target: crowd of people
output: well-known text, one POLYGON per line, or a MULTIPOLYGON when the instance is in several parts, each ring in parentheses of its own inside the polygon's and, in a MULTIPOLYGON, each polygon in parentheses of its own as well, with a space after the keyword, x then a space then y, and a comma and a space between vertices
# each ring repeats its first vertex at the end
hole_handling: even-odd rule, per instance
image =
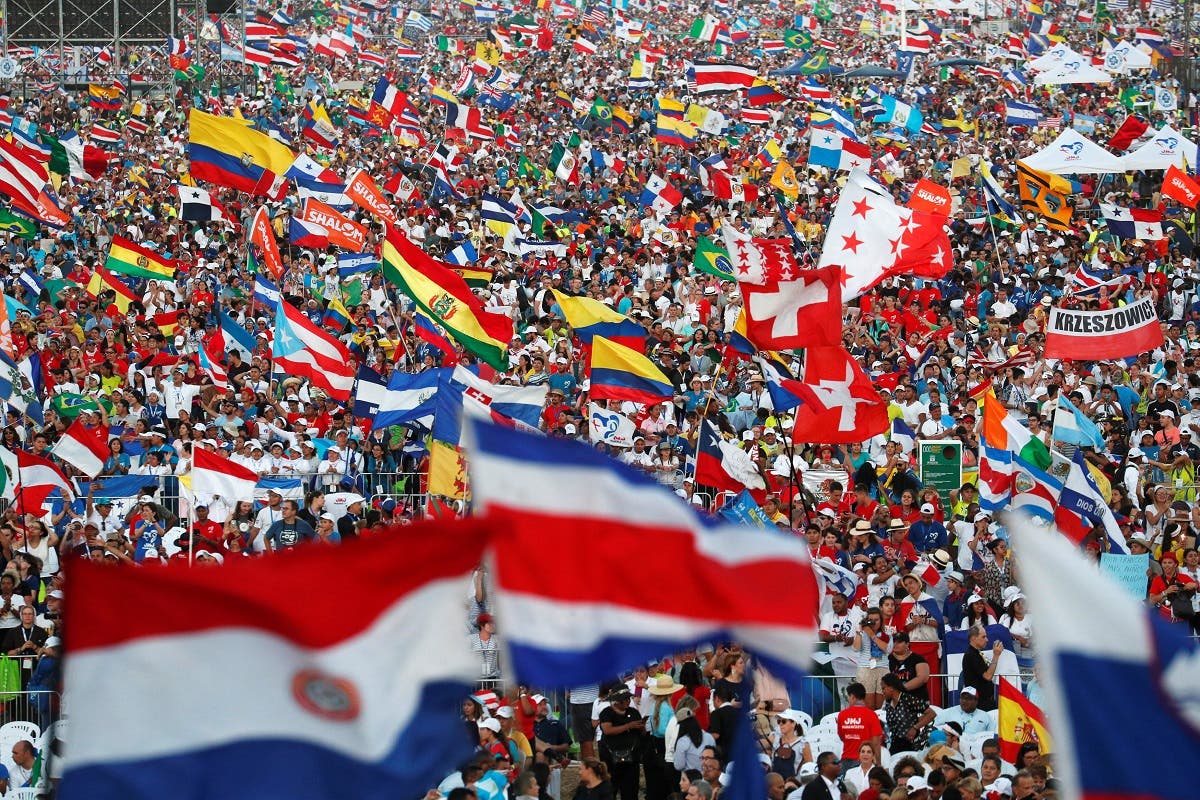
MULTIPOLYGON (((634 670, 622 684, 577 690, 555 710, 545 697, 510 688, 498 704, 473 698, 464 712, 481 753, 441 794, 484 797, 503 778, 515 797, 545 797, 578 745, 580 798, 698 798, 720 795, 736 715, 752 714, 772 797, 1045 798, 1054 793, 1036 746, 1002 765, 993 740, 996 672, 1011 653, 1011 679, 1036 701, 1036 643, 1002 520, 981 505, 975 481, 985 396, 1052 450, 1075 452, 1053 436, 1058 398, 1067 398, 1103 431, 1104 445, 1084 449, 1132 554, 1150 554, 1145 596, 1170 621, 1200 625, 1196 434, 1200 434, 1196 267, 1189 210, 1160 195, 1161 172, 1083 177, 1065 228, 1029 212, 1001 215, 980 178, 985 172, 1018 208, 1017 163, 1075 124, 1103 144, 1135 113, 1154 129, 1192 127, 1194 99, 1170 75, 1173 59, 1154 53, 1156 70, 1115 75, 1110 84, 1036 85, 1026 63, 1057 41, 1101 62, 1106 49, 1150 25, 1168 42, 1179 31, 1156 7, 1089 13, 1091 6, 1005 4, 1007 32, 974 27, 970 10, 909 12, 910 32, 930 47, 910 60, 896 50, 898 18, 885 7, 646 3, 575 5, 553 2, 489 13, 482 5, 434 2, 414 8, 345 7, 329 15, 259 2, 252 21, 277 26, 273 48, 300 60, 300 68, 238 66, 180 73, 154 48, 118 48, 108 72, 135 87, 104 109, 21 50, 25 78, 49 89, 10 95, 4 113, 58 139, 75 130, 110 155, 98 176, 56 176, 47 196, 65 219, 0 232, 0 255, 11 336, 8 411, 1 437, 9 502, 0 525, 2 650, 18 663, 22 689, 56 689, 62 576, 72 557, 146 566, 180 560, 203 566, 378 533, 429 513, 469 513, 469 495, 430 497, 428 426, 373 427, 371 417, 272 366, 273 310, 256 289, 249 223, 265 204, 283 256, 280 297, 346 343, 356 363, 389 377, 460 363, 496 384, 548 387, 543 432, 594 443, 587 350, 554 293, 596 300, 645 327, 644 352, 678 392, 661 405, 599 400, 635 424, 628 446, 600 445, 710 513, 732 499, 694 479, 702 423, 748 455, 767 490, 756 501, 764 520, 807 540, 850 584, 829 583, 819 633, 828 650, 838 747, 825 750, 799 700, 756 691, 752 710, 736 700, 746 657, 735 647, 683 654, 634 670), (723 225, 792 243, 800 266, 815 266, 846 173, 811 164, 810 134, 834 108, 872 152, 868 171, 903 205, 923 177, 948 190, 952 263, 940 278, 893 275, 845 303, 842 341, 912 438, 885 431, 848 445, 792 440, 795 410, 778 410, 761 363, 734 348, 743 300, 738 284, 696 267, 701 237, 721 242, 723 225), (225 220, 181 220, 179 191, 188 179, 188 108, 245 119, 343 178, 361 168, 387 189, 402 235, 439 260, 470 244, 479 302, 514 321, 506 370, 484 366, 460 344, 425 336, 411 299, 374 269, 339 271, 337 249, 293 246, 288 232, 302 200, 295 188, 278 201, 206 183, 225 220), (1147 297, 1154 303, 1166 343, 1137 358, 1066 362, 1042 355, 1048 308, 1109 309, 1147 297), (686 66, 704 58, 748 63, 784 97, 759 108, 742 91, 696 95, 686 66), (120 288, 95 279, 116 235, 178 262, 174 281, 116 276, 120 288), (261 476, 253 497, 206 496, 188 488, 196 450, 223 456, 261 476), (1161 242, 1110 236, 1097 212, 1099 202, 1158 209, 1183 223, 1161 242), (108 457, 94 478, 54 454, 76 421, 108 431, 108 457), (928 440, 961 443, 962 483, 937 489, 920 480, 916 447, 928 440), (77 490, 31 501, 15 463, 19 450, 55 461, 77 490), (484 196, 558 212, 501 237, 482 216, 484 196), (379 77, 407 96, 414 117, 381 128, 363 119, 379 77), (696 140, 686 147, 657 138, 658 115, 669 103, 701 110, 696 140), (866 110, 887 96, 912 104, 932 124, 915 131, 880 123, 866 110), (448 94, 493 126, 492 136, 470 136, 445 121, 448 94), (316 103, 327 109, 337 134, 331 147, 301 133, 316 103), (1045 120, 1037 128, 1006 123, 1006 99, 1038 106, 1045 120), (906 67, 907 76, 832 77, 827 65, 906 67), (642 204, 652 176, 680 190, 669 211, 642 204), (348 30, 352 57, 330 57, 318 44, 348 30), (946 638, 965 637, 961 669, 947 667, 946 638), (714 173, 741 188, 734 199, 714 196, 714 173), (120 130, 119 146, 95 138, 93 123, 120 130), (780 163, 796 171, 787 192, 774 179, 780 163), (564 149, 579 162, 566 180, 558 171, 564 149), (206 362, 213 342, 223 342, 223 363, 206 362)), ((489 686, 501 687, 498 626, 477 576, 467 632, 489 686)), ((198 63, 233 43, 237 20, 170 43, 198 63)), ((380 255, 384 223, 355 206, 344 213, 366 228, 365 254, 380 255)), ((47 725, 56 714, 48 699, 28 717, 47 725)), ((1097 555, 1109 545, 1095 532, 1082 543, 1097 555)), ((798 374, 803 354, 780 354, 798 374)))

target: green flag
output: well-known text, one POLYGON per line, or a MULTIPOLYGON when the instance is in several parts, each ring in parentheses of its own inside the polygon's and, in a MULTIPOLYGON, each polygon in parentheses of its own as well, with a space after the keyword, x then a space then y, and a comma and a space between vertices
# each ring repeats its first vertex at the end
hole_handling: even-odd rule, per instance
POLYGON ((274 80, 274 90, 276 95, 283 97, 289 101, 294 101, 294 92, 293 88, 287 81, 282 73, 276 73, 274 80))
POLYGON ((349 280, 341 286, 344 304, 349 307, 360 305, 362 302, 362 283, 361 278, 349 280))
POLYGON ((817 1, 814 7, 814 16, 823 21, 828 21, 832 19, 833 13, 828 0, 817 0, 817 1))
POLYGON ((734 281, 733 267, 727 250, 708 238, 701 236, 698 241, 694 259, 694 268, 725 280, 734 281))
POLYGON ((106 411, 111 412, 112 408, 111 404, 106 400, 97 401, 96 399, 79 394, 69 393, 62 393, 52 397, 51 406, 58 415, 66 419, 74 420, 81 413, 85 411, 98 411, 100 401, 104 404, 106 411))
POLYGON ((827 56, 823 51, 813 55, 800 65, 799 70, 803 75, 811 75, 829 69, 829 62, 827 56))
POLYGON ((606 122, 612 121, 612 107, 608 102, 601 98, 596 98, 593 103, 590 112, 591 116, 606 122))
POLYGON ((539 180, 544 174, 542 170, 538 168, 535 164, 522 154, 519 159, 517 170, 518 174, 523 177, 531 177, 539 180))
POLYGON ((50 157, 47 166, 49 172, 68 177, 70 170, 66 150, 57 138, 47 133, 42 132, 38 135, 42 143, 50 148, 50 157))
POLYGON ((814 41, 813 37, 808 31, 793 29, 786 29, 783 35, 784 44, 789 48, 798 49, 807 49, 813 45, 814 41))
POLYGON ((532 219, 531 228, 532 232, 540 239, 545 239, 545 234, 547 230, 553 230, 553 226, 546 217, 537 210, 536 207, 528 206, 529 211, 532 219))
POLYGON ((28 219, 13 214, 6 209, 0 208, 0 231, 14 233, 20 237, 29 240, 36 239, 38 231, 35 223, 28 219))

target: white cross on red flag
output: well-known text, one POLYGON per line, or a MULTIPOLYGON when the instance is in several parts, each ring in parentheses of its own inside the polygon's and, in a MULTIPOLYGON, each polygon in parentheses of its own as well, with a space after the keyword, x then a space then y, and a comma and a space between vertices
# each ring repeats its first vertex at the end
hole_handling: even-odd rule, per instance
POLYGON ((801 271, 794 281, 770 281, 760 284, 739 282, 744 301, 747 337, 759 350, 779 350, 840 344, 842 335, 842 272, 838 267, 801 271))
POLYGON ((849 443, 865 441, 889 428, 887 405, 880 397, 871 380, 858 363, 841 345, 829 347, 813 347, 806 350, 803 380, 806 390, 802 394, 802 404, 795 409, 793 441, 807 443, 849 443))
POLYGON ((843 301, 848 301, 860 295, 889 275, 911 274, 929 278, 941 278, 953 265, 953 256, 943 216, 914 211, 896 204, 886 190, 861 170, 852 170, 846 182, 829 225, 818 267, 839 266, 844 268, 843 301))

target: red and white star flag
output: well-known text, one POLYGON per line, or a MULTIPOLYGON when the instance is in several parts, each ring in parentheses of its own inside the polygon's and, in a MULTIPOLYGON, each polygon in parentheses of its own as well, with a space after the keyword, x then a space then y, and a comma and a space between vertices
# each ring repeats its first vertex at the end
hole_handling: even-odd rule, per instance
POLYGON ((775 239, 755 238, 749 234, 733 228, 727 224, 722 224, 722 230, 734 275, 739 283, 747 283, 760 285, 773 282, 794 280, 800 271, 792 249, 791 241, 786 238, 775 239))
POLYGON ((803 379, 802 404, 796 408, 792 440, 799 443, 844 443, 863 442, 889 428, 887 405, 880 397, 870 378, 844 348, 839 345, 830 347, 813 347, 806 350, 803 379))
POLYGON ((848 301, 862 294, 887 276, 895 274, 914 274, 924 277, 937 278, 945 274, 954 263, 944 217, 915 211, 897 205, 886 190, 862 171, 857 169, 850 172, 831 219, 818 267, 839 266, 844 268, 843 301, 848 301))
POLYGON ((763 284, 739 283, 745 304, 746 333, 751 342, 762 351, 840 345, 842 333, 841 269, 836 267, 800 272, 794 281, 770 281, 763 284))

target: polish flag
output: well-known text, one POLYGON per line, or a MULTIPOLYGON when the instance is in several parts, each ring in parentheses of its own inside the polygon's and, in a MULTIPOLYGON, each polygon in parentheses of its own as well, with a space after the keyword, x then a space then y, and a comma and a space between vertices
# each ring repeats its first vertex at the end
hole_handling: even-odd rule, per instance
POLYGON ((224 497, 232 501, 253 499, 258 476, 254 471, 199 447, 193 450, 192 490, 195 495, 205 494, 224 497))
POLYGON ((99 425, 89 428, 84 425, 81 419, 77 419, 63 435, 53 449, 53 455, 78 469, 90 478, 94 478, 99 475, 108 456, 109 431, 107 426, 99 425))

